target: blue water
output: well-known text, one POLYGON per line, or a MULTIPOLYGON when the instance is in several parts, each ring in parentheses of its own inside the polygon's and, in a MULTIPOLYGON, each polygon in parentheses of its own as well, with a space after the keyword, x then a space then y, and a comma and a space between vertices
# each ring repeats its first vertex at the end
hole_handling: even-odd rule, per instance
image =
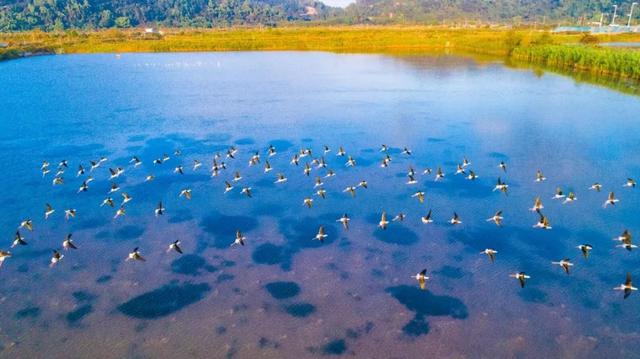
POLYGON ((640 284, 639 251, 625 252, 611 239, 627 228, 635 235, 640 232, 638 190, 623 187, 627 177, 640 178, 639 99, 558 76, 518 70, 457 57, 399 57, 286 52, 250 53, 82 55, 42 57, 0 63, 0 165, 3 170, 1 231, 5 239, 0 249, 8 250, 19 222, 31 217, 34 231, 20 230, 28 245, 11 249, 13 254, 0 269, 0 357, 230 357, 234 358, 352 356, 367 358, 482 357, 640 357, 639 292, 626 299, 612 288, 622 283, 628 270, 640 284), (322 157, 324 144, 332 150, 324 157, 337 176, 323 179, 328 198, 315 197, 314 178, 327 172, 314 167, 309 177, 302 172, 306 156, 297 167, 288 162, 300 149, 311 148, 313 158, 322 157), (86 174, 76 178, 76 168, 102 156, 109 158, 95 171, 87 192, 76 193, 86 174), (117 182, 116 208, 99 207, 110 187, 108 167, 126 169, 117 182), (540 195, 553 229, 533 229, 539 217, 527 210, 540 195), (69 232, 79 249, 68 251, 55 268, 48 267, 53 248, 58 250, 69 232), (466 156, 479 178, 472 182, 452 173, 466 156), (404 222, 392 222, 385 231, 376 227, 382 212, 407 214, 404 222), (557 186, 576 193, 578 200, 564 205, 551 199, 557 186), (52 186, 53 175, 61 159, 69 162, 63 185, 52 186), (228 168, 213 178, 209 172, 214 155, 219 152, 228 168), (113 219, 123 191, 132 196, 123 217, 113 219), (230 193, 224 194, 224 184, 238 169, 243 178, 230 193), (569 276, 551 262, 567 257, 575 264, 569 276), (427 291, 421 291, 412 275, 427 268, 427 291), (509 274, 522 270, 531 276, 523 290, 509 274), (390 146, 391 166, 381 169, 381 144, 390 146), (498 176, 509 184, 509 196, 492 191, 498 176), (366 179, 369 188, 358 188, 354 199, 342 189, 366 179), (340 145, 356 160, 355 168, 344 166, 348 158, 335 156, 340 145), (124 261, 133 248, 138 246, 146 262, 124 261), (595 247, 586 261, 575 246, 590 242, 595 247), (493 265, 479 252, 489 246, 499 251, 493 265), (504 227, 485 221, 499 209, 504 213, 504 227), (614 207, 601 208, 610 190, 621 199, 614 207), (230 247, 238 229, 247 237, 246 246, 230 247), (415 167, 418 185, 406 185, 408 167, 415 167), (336 220, 345 212, 352 218, 348 232, 336 220), (175 239, 181 240, 182 255, 165 250, 175 239), (323 224, 328 236, 323 243, 311 240, 323 224), (419 218, 432 208, 434 223, 425 226, 419 218), (447 224, 454 211, 461 215, 461 226, 447 224), (153 216, 158 200, 167 208, 164 216, 153 216), (256 150, 262 162, 250 168, 247 163, 256 150), (600 194, 586 189, 596 180, 604 186, 600 194), (410 196, 419 189, 426 192, 425 204, 410 196), (44 217, 45 202, 57 209, 47 221, 44 217), (238 148, 236 159, 224 159, 230 145, 238 148), (67 221, 63 215, 66 208, 76 208, 77 216, 67 221), (52 172, 43 177, 39 166, 49 160, 52 172), (536 184, 535 170, 542 169, 548 180, 536 184), (447 173, 443 181, 434 181, 437 166, 447 173), (134 154, 144 162, 136 169, 128 162, 134 154), (158 166, 151 162, 166 153, 171 159, 158 166), (177 195, 186 187, 192 190, 191 201, 177 195), (274 184, 278 172, 289 177, 285 184, 274 184), (252 187, 252 199, 239 194, 244 186, 252 187), (303 207, 303 198, 313 196, 313 208, 303 207), (267 158, 268 145, 276 146, 277 155, 267 158), (195 158, 204 164, 197 172, 192 169, 195 158), (506 174, 497 167, 501 160, 508 165, 506 174), (274 170, 263 173, 266 158, 274 170), (401 153, 404 146, 414 151, 411 156, 401 153), (184 176, 172 171, 183 164, 184 176), (428 166, 435 173, 421 175, 428 166))

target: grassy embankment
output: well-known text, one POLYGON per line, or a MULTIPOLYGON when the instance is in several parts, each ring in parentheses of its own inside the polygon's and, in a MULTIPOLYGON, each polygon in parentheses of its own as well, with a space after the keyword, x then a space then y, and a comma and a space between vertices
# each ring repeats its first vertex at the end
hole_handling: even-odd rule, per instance
MULTIPOLYGON (((0 34, 0 42, 7 42, 10 47, 0 50, 0 60, 22 56, 23 52, 89 53, 138 52, 217 51, 267 51, 288 50, 404 54, 439 53, 446 52, 477 55, 539 66, 543 68, 568 73, 589 73, 596 77, 614 80, 627 80, 640 81, 640 50, 604 48, 594 43, 583 44, 581 34, 552 34, 543 31, 526 29, 512 31, 497 29, 452 29, 436 27, 364 27, 294 27, 272 28, 241 28, 206 30, 170 30, 163 36, 144 36, 137 30, 120 31, 112 30, 85 32, 46 33, 37 31, 24 33, 0 34)), ((597 41, 604 42, 640 41, 640 34, 600 35, 597 41)))

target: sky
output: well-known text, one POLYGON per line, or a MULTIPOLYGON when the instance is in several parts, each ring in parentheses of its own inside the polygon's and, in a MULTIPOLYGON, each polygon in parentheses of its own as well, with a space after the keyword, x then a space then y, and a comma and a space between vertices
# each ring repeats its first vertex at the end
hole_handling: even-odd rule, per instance
POLYGON ((327 5, 337 7, 343 7, 343 8, 350 4, 355 2, 355 0, 323 0, 322 2, 327 5))

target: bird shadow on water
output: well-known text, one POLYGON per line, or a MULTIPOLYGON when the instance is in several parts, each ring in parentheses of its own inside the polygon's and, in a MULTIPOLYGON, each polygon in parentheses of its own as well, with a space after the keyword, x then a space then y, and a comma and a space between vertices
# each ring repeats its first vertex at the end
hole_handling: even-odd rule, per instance
POLYGON ((130 317, 142 319, 157 319, 174 313, 182 309, 203 299, 212 288, 206 283, 201 283, 195 284, 188 282, 180 283, 172 282, 163 286, 135 297, 117 306, 118 311, 130 317))
POLYGON ((385 243, 398 245, 403 246, 407 246, 415 244, 419 241, 419 237, 415 232, 411 230, 406 227, 396 223, 391 223, 385 230, 379 227, 373 232, 373 236, 377 239, 385 243))
POLYGON ((186 254, 181 256, 175 260, 171 264, 171 271, 176 274, 180 274, 192 276, 199 276, 207 272, 212 273, 218 270, 218 268, 208 263, 205 258, 195 254, 186 254))
POLYGON ((467 306, 459 299, 454 297, 433 295, 430 291, 422 290, 416 287, 404 285, 385 288, 385 291, 395 298, 409 310, 415 313, 414 318, 403 327, 403 332, 412 337, 428 334, 429 330, 429 326, 426 317, 431 316, 449 316, 455 319, 466 319, 468 316, 467 306))
POLYGON ((334 225, 324 225, 325 232, 327 236, 323 243, 314 239, 321 224, 317 219, 308 217, 298 219, 286 218, 279 220, 279 229, 285 240, 284 245, 277 245, 269 242, 262 244, 255 249, 252 255, 253 261, 258 264, 273 265, 279 264, 283 270, 291 270, 292 262, 295 255, 302 250, 315 248, 315 249, 329 245, 337 240, 337 231, 334 225))
POLYGON ((207 234, 199 239, 197 251, 200 252, 209 247, 220 249, 229 248, 235 237, 237 229, 245 233, 258 228, 258 222, 255 218, 247 216, 234 216, 224 215, 216 212, 206 216, 200 223, 200 227, 207 234))

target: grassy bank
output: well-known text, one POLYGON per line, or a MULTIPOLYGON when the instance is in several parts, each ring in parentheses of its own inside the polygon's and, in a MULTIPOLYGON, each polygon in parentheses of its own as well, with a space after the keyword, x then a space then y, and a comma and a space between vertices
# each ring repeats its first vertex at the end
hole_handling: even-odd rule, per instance
POLYGON ((243 28, 196 30, 168 30, 163 36, 142 34, 139 30, 112 30, 89 32, 70 31, 61 33, 46 33, 37 31, 24 33, 0 34, 0 42, 9 43, 8 49, 0 49, 0 59, 16 57, 37 49, 59 53, 167 52, 187 51, 274 51, 278 50, 323 51, 357 53, 421 54, 446 51, 454 53, 476 54, 533 64, 555 70, 585 72, 612 79, 619 78, 640 80, 640 51, 624 49, 600 48, 594 41, 611 42, 640 41, 640 34, 606 35, 587 41, 579 34, 552 34, 541 30, 455 29, 436 27, 296 27, 274 28, 243 28))

